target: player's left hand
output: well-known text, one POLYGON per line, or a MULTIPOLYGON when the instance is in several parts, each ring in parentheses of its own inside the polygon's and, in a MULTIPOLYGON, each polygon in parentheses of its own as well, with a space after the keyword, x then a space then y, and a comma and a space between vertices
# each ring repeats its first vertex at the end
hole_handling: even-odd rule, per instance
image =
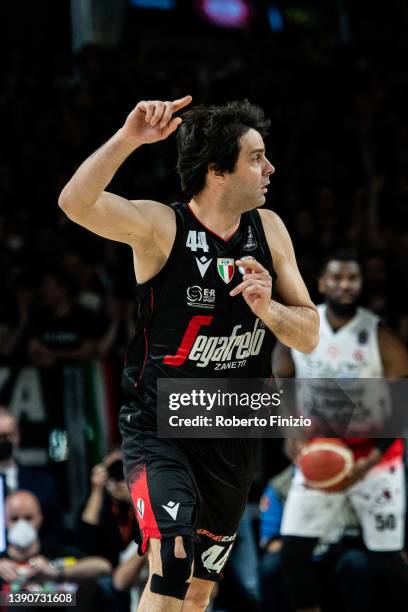
POLYGON ((353 467, 347 479, 346 488, 348 488, 364 478, 367 473, 373 466, 377 464, 383 454, 377 449, 373 449, 367 457, 360 458, 355 462, 353 467))
POLYGON ((254 259, 249 257, 244 259, 236 261, 236 266, 241 266, 244 270, 243 281, 232 290, 230 292, 230 296, 235 296, 241 293, 244 299, 254 314, 262 320, 266 315, 268 311, 271 299, 272 291, 272 278, 268 271, 258 262, 254 259))

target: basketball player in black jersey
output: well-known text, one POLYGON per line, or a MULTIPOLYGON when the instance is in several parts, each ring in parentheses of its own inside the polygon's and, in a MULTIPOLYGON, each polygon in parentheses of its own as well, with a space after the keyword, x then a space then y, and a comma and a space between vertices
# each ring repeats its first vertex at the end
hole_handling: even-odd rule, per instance
POLYGON ((127 479, 141 532, 139 551, 148 553, 150 576, 138 609, 145 612, 200 611, 207 607, 213 584, 219 577, 232 546, 251 482, 255 463, 255 440, 213 440, 165 439, 157 437, 156 384, 158 377, 221 377, 264 378, 271 374, 271 349, 274 336, 288 346, 309 353, 318 343, 319 316, 299 273, 291 241, 283 222, 273 211, 255 209, 263 205, 273 167, 266 157, 263 138, 269 125, 262 110, 246 101, 215 107, 195 107, 178 117, 174 114, 191 103, 191 95, 171 102, 140 101, 114 136, 82 164, 62 192, 58 203, 68 217, 98 235, 131 245, 140 300, 137 330, 129 350, 124 379, 129 401, 121 410, 120 421, 127 479), (121 164, 138 147, 168 138, 177 129, 178 167, 184 192, 191 198, 188 204, 165 205, 154 201, 130 200, 104 191, 121 164))

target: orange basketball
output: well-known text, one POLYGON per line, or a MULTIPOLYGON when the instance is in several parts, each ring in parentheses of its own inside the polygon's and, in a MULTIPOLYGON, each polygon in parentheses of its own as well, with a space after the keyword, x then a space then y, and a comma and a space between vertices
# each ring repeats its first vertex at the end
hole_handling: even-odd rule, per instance
POLYGON ((354 461, 352 451, 342 440, 335 438, 314 438, 304 446, 298 458, 297 462, 305 477, 307 485, 313 488, 329 492, 339 491, 346 487, 346 480, 352 469, 354 461))

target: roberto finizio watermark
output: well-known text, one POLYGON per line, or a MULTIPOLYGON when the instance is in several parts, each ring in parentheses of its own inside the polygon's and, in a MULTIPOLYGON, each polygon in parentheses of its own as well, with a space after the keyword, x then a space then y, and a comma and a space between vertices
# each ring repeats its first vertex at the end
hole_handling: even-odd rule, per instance
POLYGON ((213 417, 198 415, 194 417, 180 417, 177 415, 171 415, 168 420, 170 427, 211 427, 209 428, 218 427, 240 427, 238 428, 246 427, 250 428, 257 427, 310 427, 312 423, 311 418, 299 417, 295 417, 291 416, 286 418, 279 415, 269 415, 269 417, 259 417, 258 415, 246 418, 233 415, 231 417, 227 417, 220 415, 213 417))
POLYGON ((287 411, 282 402, 283 391, 273 382, 260 379, 217 379, 159 379, 158 384, 158 435, 164 437, 220 437, 281 437, 285 430, 297 430, 308 429, 312 424, 312 419, 306 416, 287 411))
POLYGON ((408 379, 313 378, 303 379, 259 379, 219 378, 208 379, 159 379, 157 386, 158 435, 162 437, 219 437, 296 437, 383 438, 408 437, 408 379))

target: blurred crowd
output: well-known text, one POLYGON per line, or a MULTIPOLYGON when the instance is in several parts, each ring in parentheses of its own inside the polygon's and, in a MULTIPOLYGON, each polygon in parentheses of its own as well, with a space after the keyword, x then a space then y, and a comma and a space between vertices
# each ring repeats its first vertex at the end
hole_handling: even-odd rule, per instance
MULTIPOLYGON (((365 280, 365 304, 388 320, 404 339, 408 339, 408 316, 403 298, 408 288, 408 206, 408 180, 405 170, 408 154, 408 127, 405 111, 405 71, 389 70, 385 59, 348 48, 277 42, 268 46, 261 39, 245 46, 233 41, 228 49, 215 39, 204 55, 193 46, 188 55, 182 55, 182 40, 173 52, 173 62, 157 56, 154 47, 143 53, 126 49, 112 50, 90 46, 84 48, 69 71, 68 60, 38 65, 26 57, 10 54, 4 74, 0 106, 4 121, 0 159, 0 263, 3 274, 0 315, 1 355, 32 355, 35 348, 28 342, 37 332, 38 318, 49 306, 50 282, 45 277, 50 268, 62 270, 77 303, 93 312, 100 339, 113 322, 125 322, 132 309, 134 280, 131 270, 131 254, 129 248, 104 241, 69 222, 57 207, 58 193, 76 167, 117 129, 136 102, 144 98, 171 98, 190 91, 196 103, 210 103, 245 97, 262 106, 273 121, 267 151, 276 168, 267 205, 280 214, 290 230, 301 270, 315 299, 316 277, 323 252, 345 243, 357 246, 362 258, 365 280), (157 66, 155 71, 142 60, 150 51, 157 66)), ((134 153, 114 178, 110 189, 131 198, 148 198, 166 202, 182 199, 175 167, 175 142, 171 139, 134 153)), ((104 354, 120 349, 119 332, 114 340, 109 336, 97 350, 104 354)))
MULTIPOLYGON (((364 274, 363 303, 389 323, 404 341, 408 341, 408 312, 405 297, 408 290, 408 127, 406 114, 405 69, 390 68, 381 54, 322 42, 292 41, 233 40, 228 46, 218 39, 203 49, 173 39, 173 55, 158 58, 157 47, 109 49, 88 45, 73 59, 59 56, 48 64, 37 64, 30 57, 10 52, 3 65, 0 111, 4 118, 0 159, 0 267, 3 275, 0 290, 0 366, 31 364, 42 369, 93 359, 112 359, 120 368, 135 319, 135 287, 130 248, 101 239, 71 223, 57 207, 58 194, 76 167, 117 129, 139 99, 169 99, 191 92, 195 103, 216 103, 245 97, 262 106, 273 122, 267 150, 276 169, 267 206, 280 213, 292 236, 300 269, 315 301, 319 300, 316 283, 322 256, 336 246, 351 245, 359 250, 364 274), (145 60, 151 50, 152 65, 145 60)), ((85 610, 89 601, 103 601, 103 610, 128 610, 132 589, 144 583, 144 561, 136 555, 133 541, 136 524, 124 482, 120 451, 114 448, 91 472, 88 495, 75 525, 68 534, 62 521, 63 513, 50 474, 18 465, 14 452, 19 443, 18 424, 6 408, 0 409, 0 470, 6 485, 6 522, 9 545, 0 562, 0 584, 14 584, 28 578, 76 584, 85 610)), ((281 580, 279 524, 292 467, 268 485, 258 510, 259 491, 246 513, 214 610, 290 610, 281 580)), ((175 168, 175 146, 172 139, 135 153, 119 171, 110 188, 126 197, 155 199, 168 203, 182 198, 175 168)), ((352 532, 351 543, 315 552, 319 570, 338 577, 334 591, 327 580, 328 611, 341 602, 352 578, 361 584, 369 580, 358 533, 352 532)), ((268 476, 273 476, 290 462, 281 454, 268 476)))
MULTIPOLYGON (((0 593, 11 593, 24 588, 29 592, 76 593, 78 610, 85 611, 98 604, 108 612, 128 612, 136 606, 147 579, 146 558, 137 555, 138 526, 123 473, 123 465, 120 447, 113 449, 91 471, 88 490, 72 528, 68 530, 64 527, 62 506, 52 474, 47 468, 30 468, 19 463, 18 456, 20 433, 16 419, 6 407, 0 407, 0 472, 5 490, 5 519, 7 547, 0 555, 0 593)), ((287 467, 268 481, 258 504, 249 503, 240 524, 237 538, 224 573, 224 580, 215 588, 210 610, 216 612, 292 612, 291 595, 286 586, 282 555, 283 542, 280 530, 284 507, 294 472, 290 451, 285 447, 287 467)), ((383 612, 394 596, 399 603, 406 587, 392 575, 394 589, 390 593, 387 584, 392 580, 384 566, 378 569, 364 546, 358 522, 351 506, 346 508, 342 518, 345 528, 343 534, 318 543, 314 549, 312 562, 318 579, 323 612, 383 612)))

